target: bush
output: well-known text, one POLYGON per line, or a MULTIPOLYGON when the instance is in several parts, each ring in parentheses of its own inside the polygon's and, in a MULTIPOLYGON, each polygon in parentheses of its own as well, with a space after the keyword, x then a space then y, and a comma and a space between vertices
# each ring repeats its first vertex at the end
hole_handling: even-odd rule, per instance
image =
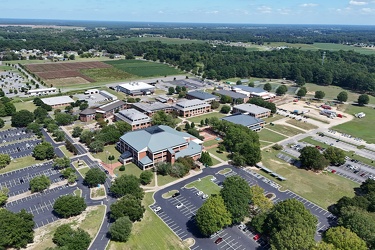
POLYGON ((119 169, 119 171, 125 171, 125 165, 122 165, 119 169))
POLYGON ((278 144, 276 144, 272 146, 273 149, 278 150, 282 150, 283 148, 283 146, 278 144))
POLYGON ((146 185, 150 183, 151 183, 153 175, 154 174, 150 171, 143 171, 140 176, 140 181, 142 185, 146 185))
POLYGON ((228 114, 229 113, 231 109, 230 106, 226 105, 223 105, 220 111, 220 112, 224 114, 228 114))

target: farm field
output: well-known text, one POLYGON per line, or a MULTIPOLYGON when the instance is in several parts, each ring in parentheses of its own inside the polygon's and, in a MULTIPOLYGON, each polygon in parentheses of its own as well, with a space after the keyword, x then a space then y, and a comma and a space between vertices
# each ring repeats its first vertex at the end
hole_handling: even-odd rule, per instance
POLYGON ((93 79, 97 82, 115 81, 127 79, 132 77, 132 75, 114 67, 109 67, 111 68, 102 68, 88 69, 84 69, 80 70, 81 73, 93 79))
POLYGON ((111 65, 116 68, 122 71, 132 75, 143 77, 151 77, 157 76, 176 75, 184 73, 176 69, 165 64, 158 63, 139 60, 118 60, 116 61, 105 61, 106 64, 111 65))
POLYGON ((370 143, 375 143, 375 135, 372 127, 375 121, 375 109, 368 107, 363 107, 351 105, 347 105, 345 113, 352 114, 363 112, 367 115, 363 119, 355 118, 347 123, 341 124, 332 128, 334 130, 348 134, 353 136, 358 137, 370 143))
POLYGON ((181 39, 177 38, 159 37, 132 37, 128 38, 121 38, 118 40, 113 42, 117 43, 121 43, 133 41, 143 42, 152 41, 159 41, 166 44, 180 44, 199 43, 203 43, 205 42, 201 40, 197 40, 181 39))

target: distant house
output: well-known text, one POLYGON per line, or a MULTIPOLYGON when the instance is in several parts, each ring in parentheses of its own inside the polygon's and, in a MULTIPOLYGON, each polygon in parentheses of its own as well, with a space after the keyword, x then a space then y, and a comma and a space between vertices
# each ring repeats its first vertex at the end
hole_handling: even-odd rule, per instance
POLYGON ((46 95, 55 94, 57 93, 57 89, 53 87, 53 88, 36 89, 30 90, 27 91, 27 94, 33 96, 41 96, 46 95))
POLYGON ((97 110, 88 108, 84 110, 79 113, 79 117, 80 121, 84 122, 88 122, 94 120, 95 120, 96 112, 96 111, 97 110))
POLYGON ((188 100, 176 103, 174 107, 181 117, 189 117, 207 113, 211 111, 211 105, 203 101, 196 99, 192 99, 194 100, 188 100))
POLYGON ((115 120, 118 121, 120 120, 125 122, 132 126, 132 130, 143 129, 151 126, 151 118, 135 109, 131 108, 133 109, 130 109, 122 110, 115 114, 115 120))
POLYGON ((234 106, 233 109, 232 113, 234 114, 239 113, 244 114, 255 117, 256 118, 266 118, 270 116, 271 114, 271 110, 266 108, 261 107, 253 104, 251 104, 245 103, 247 104, 242 104, 234 106))
POLYGON ((119 91, 120 91, 126 94, 134 96, 139 95, 144 95, 153 94, 154 92, 155 86, 142 82, 132 82, 128 83, 120 84, 116 87, 118 92, 119 91))
POLYGON ((260 131, 264 126, 265 122, 262 120, 248 115, 240 114, 237 114, 233 115, 221 118, 221 120, 227 121, 232 123, 245 126, 254 131, 260 131))
POLYGON ((165 112, 166 113, 170 113, 174 111, 175 110, 173 106, 163 103, 158 102, 155 102, 151 103, 133 103, 132 106, 135 109, 149 116, 151 116, 157 112, 161 110, 165 112))
POLYGON ((218 90, 214 91, 214 94, 217 94, 221 96, 227 96, 231 98, 232 98, 233 102, 236 103, 243 102, 241 103, 246 103, 249 99, 249 97, 247 95, 239 93, 233 92, 235 91, 223 90, 218 90))
POLYGON ((159 102, 164 103, 172 104, 176 102, 176 99, 172 97, 164 96, 159 96, 154 99, 159 102))
POLYGON ((103 118, 107 118, 112 117, 115 113, 116 112, 122 110, 126 107, 126 103, 120 100, 117 100, 101 106, 96 109, 96 112, 103 115, 103 118))
POLYGON ((59 96, 55 97, 52 97, 40 99, 44 102, 42 103, 44 103, 54 108, 62 107, 67 106, 75 102, 73 99, 68 96, 59 96))
POLYGON ((186 93, 186 98, 190 100, 194 99, 198 99, 204 101, 208 103, 210 103, 215 100, 218 100, 219 98, 218 96, 214 95, 211 94, 206 92, 200 91, 191 91, 186 93))
POLYGON ((186 156, 192 157, 195 161, 199 159, 202 151, 202 146, 198 143, 202 143, 200 140, 189 134, 177 131, 165 125, 160 125, 158 126, 153 126, 148 128, 125 133, 120 139, 117 145, 118 150, 122 153, 119 160, 124 163, 132 161, 140 168, 144 170, 154 167, 155 164, 159 162, 170 162, 172 165, 178 158, 186 156))
POLYGON ((257 88, 241 85, 237 85, 232 87, 232 90, 235 92, 247 95, 249 97, 259 97, 265 100, 272 99, 276 97, 276 95, 269 92, 261 88, 257 88))

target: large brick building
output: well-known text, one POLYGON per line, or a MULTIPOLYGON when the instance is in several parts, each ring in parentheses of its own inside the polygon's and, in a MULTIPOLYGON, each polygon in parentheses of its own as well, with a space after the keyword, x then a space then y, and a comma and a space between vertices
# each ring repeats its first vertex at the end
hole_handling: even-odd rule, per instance
POLYGON ((185 117, 189 117, 207 113, 211 111, 211 105, 204 101, 203 101, 196 99, 192 99, 194 100, 188 100, 176 103, 174 107, 180 116, 185 117))
POLYGON ((116 121, 120 120, 125 122, 131 125, 133 131, 139 129, 143 129, 151 126, 151 118, 148 116, 134 109, 125 109, 127 110, 122 110, 115 114, 115 119, 116 121))
POLYGON ((251 104, 245 103, 247 104, 242 104, 234 106, 233 109, 232 113, 235 114, 239 113, 244 114, 255 117, 256 118, 266 118, 270 116, 271 114, 271 110, 266 108, 261 107, 253 104, 251 104))

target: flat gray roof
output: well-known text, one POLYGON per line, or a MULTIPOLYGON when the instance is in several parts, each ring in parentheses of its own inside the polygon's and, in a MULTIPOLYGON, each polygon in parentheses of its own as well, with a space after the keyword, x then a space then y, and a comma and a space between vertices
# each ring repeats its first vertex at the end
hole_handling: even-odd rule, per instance
POLYGON ((210 106, 209 104, 201 100, 197 99, 191 99, 193 100, 188 100, 176 103, 175 107, 180 110, 186 111, 195 109, 200 108, 204 108, 210 106))
POLYGON ((115 115, 118 119, 122 120, 132 125, 151 121, 150 117, 135 109, 131 108, 131 109, 122 110, 120 111, 116 114, 115 115))
POLYGON ((244 91, 251 93, 260 93, 267 92, 267 91, 261 88, 256 88, 243 85, 237 85, 232 87, 234 88, 232 89, 238 88, 244 91))
POLYGON ((214 99, 218 98, 218 97, 209 93, 201 91, 191 91, 186 94, 190 96, 191 96, 197 99, 203 100, 207 100, 214 99))
POLYGON ((124 102, 120 100, 115 100, 117 101, 114 101, 110 103, 103 105, 97 108, 102 110, 105 111, 109 111, 120 107, 126 104, 124 103, 126 102, 124 102))
POLYGON ((40 99, 44 102, 42 103, 44 103, 51 106, 65 104, 70 103, 74 103, 75 101, 71 98, 68 96, 58 96, 56 97, 52 97, 40 99))
POLYGON ((261 113, 271 112, 271 110, 253 104, 245 103, 247 104, 242 104, 234 106, 233 108, 241 110, 247 113, 256 114, 263 114, 261 113))
POLYGON ((141 110, 145 112, 152 112, 160 110, 163 110, 167 108, 172 108, 172 106, 159 102, 156 102, 152 103, 133 103, 132 106, 141 110))
POLYGON ((235 124, 242 125, 247 127, 261 123, 264 123, 264 121, 260 119, 248 115, 240 114, 235 114, 237 115, 233 115, 221 118, 221 120, 224 120, 235 124))
POLYGON ((213 93, 216 93, 220 95, 228 96, 234 99, 242 99, 247 98, 247 96, 243 94, 234 92, 235 91, 221 90, 217 90, 213 93))

